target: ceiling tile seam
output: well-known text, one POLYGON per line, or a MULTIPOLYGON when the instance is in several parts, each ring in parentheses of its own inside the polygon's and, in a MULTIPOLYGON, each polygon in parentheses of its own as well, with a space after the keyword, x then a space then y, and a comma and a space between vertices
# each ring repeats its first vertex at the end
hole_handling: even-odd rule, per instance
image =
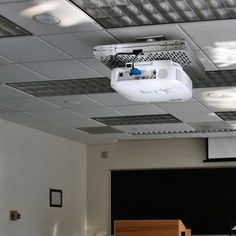
POLYGON ((51 33, 47 33, 35 34, 34 36, 40 37, 41 39, 41 37, 50 36, 58 36, 72 34, 78 34, 97 32, 106 31, 105 28, 100 28, 102 29, 97 29, 83 30, 77 31, 61 32, 56 32, 49 34, 51 33))
POLYGON ((63 110, 67 112, 72 113, 76 115, 81 118, 87 118, 87 117, 74 111, 66 109, 62 107, 63 110))
MULTIPOLYGON (((198 47, 198 49, 205 57, 208 61, 216 70, 220 70, 212 61, 200 47, 192 38, 181 26, 181 24, 176 24, 176 26, 183 34, 197 49, 198 47)), ((193 52, 194 54, 194 49, 193 52)), ((182 24, 184 24, 183 22, 182 24)))
POLYGON ((46 41, 43 39, 39 37, 34 35, 34 38, 38 39, 40 41, 50 47, 54 49, 58 52, 59 52, 68 57, 71 59, 74 58, 57 47, 47 41, 46 41))
POLYGON ((204 104, 200 103, 197 99, 193 97, 193 99, 194 99, 196 103, 210 111, 210 112, 215 113, 212 109, 211 107, 208 107, 204 104))
POLYGON ((12 107, 8 105, 1 103, 2 99, 0 99, 0 105, 13 110, 13 112, 16 111, 21 111, 19 110, 18 110, 14 107, 12 107))
POLYGON ((73 58, 71 59, 65 59, 51 60, 47 61, 43 60, 44 61, 31 62, 33 61, 27 62, 22 62, 21 64, 19 63, 14 63, 36 74, 42 77, 46 78, 46 80, 53 80, 55 79, 51 79, 40 73, 33 70, 29 68, 28 68, 26 64, 31 64, 38 63, 49 62, 66 61, 74 61, 92 71, 96 73, 102 77, 104 77, 104 75, 103 75, 94 69, 85 64, 77 59, 73 58))
MULTIPOLYGON (((94 98, 92 98, 86 95, 81 95, 84 97, 89 100, 98 104, 104 107, 108 107, 103 103, 99 102, 94 98)), ((88 95, 89 95, 89 94, 88 93, 88 95)))
POLYGON ((118 111, 114 108, 111 106, 105 106, 115 112, 119 113, 121 116, 126 116, 129 115, 123 112, 118 111))
POLYGON ((94 69, 90 67, 83 62, 78 59, 73 59, 76 61, 88 69, 89 69, 98 74, 102 77, 103 77, 105 76, 94 69))
POLYGON ((0 55, 0 57, 10 62, 6 62, 5 64, 5 62, 1 64, 0 65, 12 64, 16 63, 16 62, 2 55, 0 55))
POLYGON ((21 63, 16 63, 14 64, 22 68, 27 70, 28 71, 29 71, 37 75, 46 79, 47 80, 52 80, 50 79, 44 75, 42 75, 42 74, 35 71, 25 66, 24 67, 24 63, 20 64, 21 63))
POLYGON ((41 120, 46 120, 42 117, 34 114, 29 111, 22 111, 22 113, 30 115, 36 118, 39 118, 41 120))

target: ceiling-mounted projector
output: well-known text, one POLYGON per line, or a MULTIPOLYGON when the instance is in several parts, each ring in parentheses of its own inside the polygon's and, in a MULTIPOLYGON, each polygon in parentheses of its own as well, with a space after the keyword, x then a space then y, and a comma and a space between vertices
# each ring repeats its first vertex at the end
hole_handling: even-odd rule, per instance
POLYGON ((179 64, 175 63, 170 60, 164 60, 162 61, 157 61, 143 62, 135 63, 135 70, 133 75, 131 72, 132 63, 127 63, 125 67, 119 67, 112 70, 111 77, 111 85, 113 89, 123 96, 132 101, 141 102, 158 102, 181 101, 186 101, 192 97, 192 83, 190 79, 179 64))
POLYGON ((111 79, 111 84, 112 88, 125 97, 130 100, 140 102, 157 102, 180 101, 185 101, 191 98, 192 94, 192 80, 200 82, 206 80, 204 68, 201 64, 198 59, 188 46, 185 40, 163 40, 159 41, 126 43, 96 46, 94 49, 94 56, 112 70, 111 79))

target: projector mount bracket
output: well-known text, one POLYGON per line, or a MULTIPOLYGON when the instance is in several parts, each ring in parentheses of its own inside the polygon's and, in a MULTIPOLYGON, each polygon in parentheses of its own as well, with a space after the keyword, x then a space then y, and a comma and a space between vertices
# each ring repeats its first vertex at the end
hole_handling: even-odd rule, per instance
POLYGON ((111 45, 106 45, 96 46, 94 49, 94 56, 99 60, 105 65, 111 69, 113 69, 122 65, 130 65, 131 61, 140 62, 163 60, 171 60, 179 64, 192 80, 199 80, 201 81, 206 80, 204 67, 202 65, 199 60, 187 44, 185 40, 181 39, 182 40, 169 40, 151 41, 128 43, 115 44, 111 45), (133 52, 142 52, 138 54, 133 52))

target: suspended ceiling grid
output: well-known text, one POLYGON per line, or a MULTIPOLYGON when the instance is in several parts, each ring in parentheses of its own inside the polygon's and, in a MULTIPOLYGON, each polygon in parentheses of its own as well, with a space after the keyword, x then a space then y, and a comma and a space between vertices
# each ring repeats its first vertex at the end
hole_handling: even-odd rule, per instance
POLYGON ((235 136, 236 113, 236 91, 235 84, 236 58, 235 1, 137 1, 93 1, 98 4, 89 5, 92 1, 74 1, 76 5, 70 1, 58 0, 23 1, 19 0, 0 0, 0 15, 14 23, 25 32, 25 36, 3 35, 0 40, 0 118, 13 122, 84 143, 99 143, 133 139, 235 136), (137 103, 129 101, 113 91, 109 86, 110 70, 93 57, 93 47, 98 45, 113 44, 123 42, 132 42, 136 38, 163 34, 168 39, 185 39, 204 66, 210 82, 194 81, 193 99, 183 103, 137 103), (50 15, 55 16, 53 24, 40 23, 36 19, 38 15, 50 15), (40 91, 27 88, 31 85, 43 86, 40 91), (117 120, 121 122, 107 124, 106 120, 117 120), (102 14, 91 14, 101 10, 102 14), (111 14, 114 9, 118 15, 111 14), (164 117, 164 123, 158 120, 164 117), (114 17, 110 19, 107 12, 114 17), (115 6, 119 2, 124 5, 115 6), (147 117, 156 119, 151 121, 147 117), (26 90, 18 87, 23 86, 26 90))

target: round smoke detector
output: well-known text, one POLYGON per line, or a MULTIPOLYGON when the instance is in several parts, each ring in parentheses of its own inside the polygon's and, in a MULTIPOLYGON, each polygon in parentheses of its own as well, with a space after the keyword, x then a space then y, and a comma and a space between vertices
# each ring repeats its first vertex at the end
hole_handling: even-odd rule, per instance
POLYGON ((52 15, 44 14, 38 14, 40 15, 36 15, 32 18, 35 20, 40 23, 50 25, 55 25, 60 23, 60 19, 52 15))

